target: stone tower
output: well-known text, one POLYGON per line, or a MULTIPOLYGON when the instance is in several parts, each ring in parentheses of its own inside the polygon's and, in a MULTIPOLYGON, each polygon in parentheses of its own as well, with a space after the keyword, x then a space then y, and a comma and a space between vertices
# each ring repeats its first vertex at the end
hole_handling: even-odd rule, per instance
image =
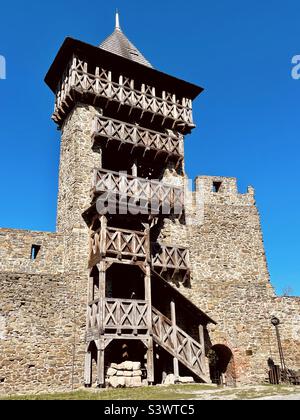
POLYGON ((86 339, 85 384, 104 386, 107 379, 114 383, 115 378, 107 378, 107 371, 116 373, 116 369, 108 370, 109 366, 130 362, 138 366, 139 377, 132 378, 120 375, 118 380, 127 384, 141 384, 142 378, 150 384, 161 381, 168 373, 174 373, 176 379, 180 377, 180 367, 201 381, 210 382, 205 351, 205 333, 209 318, 189 302, 194 321, 187 326, 188 315, 178 319, 175 308, 187 300, 181 295, 175 293, 169 283, 173 281, 190 284, 189 250, 178 246, 164 246, 159 238, 165 219, 184 222, 185 213, 184 192, 183 146, 184 136, 194 128, 192 113, 192 101, 203 89, 155 70, 152 66, 122 32, 117 14, 115 31, 97 48, 78 41, 66 39, 46 78, 47 83, 56 93, 56 104, 53 118, 62 130, 59 200, 58 205, 58 231, 70 237, 65 248, 66 260, 70 270, 75 267, 81 271, 86 263, 83 252, 89 242, 89 263, 88 308, 86 339), (181 179, 178 185, 174 185, 174 179, 181 179), (163 289, 164 297, 158 291, 163 289))

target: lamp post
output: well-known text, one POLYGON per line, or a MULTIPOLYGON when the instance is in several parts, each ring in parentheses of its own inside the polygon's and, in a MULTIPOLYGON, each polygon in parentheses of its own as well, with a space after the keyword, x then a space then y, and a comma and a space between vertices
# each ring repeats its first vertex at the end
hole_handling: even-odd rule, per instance
POLYGON ((278 347, 280 359, 282 375, 284 383, 288 379, 287 370, 285 362, 283 350, 280 336, 279 329, 280 321, 277 317, 273 316, 271 320, 272 325, 275 327, 277 340, 278 347))

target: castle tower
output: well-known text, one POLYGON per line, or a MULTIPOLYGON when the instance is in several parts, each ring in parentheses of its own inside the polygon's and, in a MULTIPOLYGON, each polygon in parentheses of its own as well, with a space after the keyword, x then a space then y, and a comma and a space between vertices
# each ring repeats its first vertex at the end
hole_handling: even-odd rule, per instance
POLYGON ((162 245, 158 239, 165 218, 183 220, 185 211, 183 182, 176 186, 166 174, 171 167, 173 174, 182 179, 184 155, 183 146, 184 136, 194 128, 192 113, 192 101, 202 92, 202 88, 157 71, 122 32, 117 12, 115 30, 98 48, 70 38, 66 39, 46 77, 46 82, 57 96, 53 118, 62 131, 59 199, 58 206, 58 231, 71 235, 65 250, 70 267, 87 265, 83 250, 89 246, 89 273, 85 371, 85 384, 102 386, 116 381, 129 386, 141 384, 142 379, 149 384, 159 382, 170 372, 178 378, 183 371, 201 382, 209 382, 209 377, 204 338, 207 324, 213 321, 168 284, 168 280, 189 284, 189 249, 162 245), (127 373, 116 378, 117 365, 128 369, 136 368, 132 376, 127 373), (180 305, 188 313, 178 319, 176 308, 180 305), (73 232, 80 230, 80 241, 73 232))

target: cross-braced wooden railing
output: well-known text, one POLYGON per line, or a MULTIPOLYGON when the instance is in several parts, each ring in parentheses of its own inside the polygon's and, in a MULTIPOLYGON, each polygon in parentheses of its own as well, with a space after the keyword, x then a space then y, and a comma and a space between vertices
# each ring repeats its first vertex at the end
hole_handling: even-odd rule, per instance
POLYGON ((92 267, 99 263, 100 259, 105 256, 114 258, 123 259, 146 260, 150 255, 149 235, 147 231, 143 232, 133 231, 110 227, 104 225, 95 232, 91 233, 90 240, 90 246, 89 267, 92 267))
POLYGON ((102 330, 102 334, 107 330, 114 330, 122 332, 122 330, 147 330, 149 323, 149 306, 146 301, 140 300, 131 300, 107 298, 103 300, 99 299, 91 302, 88 307, 87 328, 88 334, 93 333, 97 334, 102 330))
POLYGON ((156 269, 164 269, 169 268, 167 269, 182 270, 189 270, 190 265, 189 258, 189 251, 187 248, 177 247, 173 247, 161 245, 154 244, 152 248, 152 254, 153 252, 152 261, 152 266, 156 269))
POLYGON ((109 101, 115 101, 121 104, 127 105, 133 108, 138 108, 145 112, 160 115, 165 119, 171 119, 175 123, 184 123, 193 125, 192 110, 192 101, 187 98, 177 98, 175 94, 170 93, 163 91, 161 97, 157 96, 155 87, 149 86, 145 84, 137 85, 134 80, 123 76, 119 76, 119 82, 112 81, 114 77, 110 71, 97 67, 93 73, 88 73, 88 63, 74 56, 72 61, 67 68, 57 89, 56 102, 53 118, 56 122, 60 123, 64 118, 70 107, 70 103, 73 99, 72 95, 75 91, 84 94, 91 94, 97 97, 101 97, 109 101))
POLYGON ((163 151, 176 156, 183 156, 183 145, 178 134, 168 135, 151 130, 145 129, 136 125, 133 125, 116 120, 110 119, 100 116, 94 118, 93 127, 93 137, 95 138, 102 137, 132 144, 146 148, 150 148, 160 152, 163 151))
POLYGON ((156 342, 176 358, 184 365, 187 367, 201 379, 205 382, 209 381, 205 374, 204 355, 204 348, 196 341, 185 332, 177 326, 173 326, 172 322, 166 317, 153 307, 152 308, 152 320, 153 336, 156 342))
POLYGON ((177 210, 184 210, 184 189, 181 187, 176 187, 170 186, 160 181, 154 180, 148 180, 143 178, 133 177, 130 175, 102 169, 95 169, 94 175, 93 190, 96 195, 108 193, 111 194, 131 198, 137 201, 144 201, 153 205, 153 208, 162 207, 165 209, 176 207, 177 210))

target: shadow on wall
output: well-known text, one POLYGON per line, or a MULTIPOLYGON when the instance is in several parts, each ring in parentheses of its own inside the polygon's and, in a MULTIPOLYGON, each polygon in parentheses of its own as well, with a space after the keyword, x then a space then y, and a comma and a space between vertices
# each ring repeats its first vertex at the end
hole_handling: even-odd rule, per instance
POLYGON ((210 372, 210 376, 213 383, 222 386, 236 386, 236 378, 233 353, 227 346, 219 344, 212 347, 209 352, 208 356, 209 360, 210 372))

